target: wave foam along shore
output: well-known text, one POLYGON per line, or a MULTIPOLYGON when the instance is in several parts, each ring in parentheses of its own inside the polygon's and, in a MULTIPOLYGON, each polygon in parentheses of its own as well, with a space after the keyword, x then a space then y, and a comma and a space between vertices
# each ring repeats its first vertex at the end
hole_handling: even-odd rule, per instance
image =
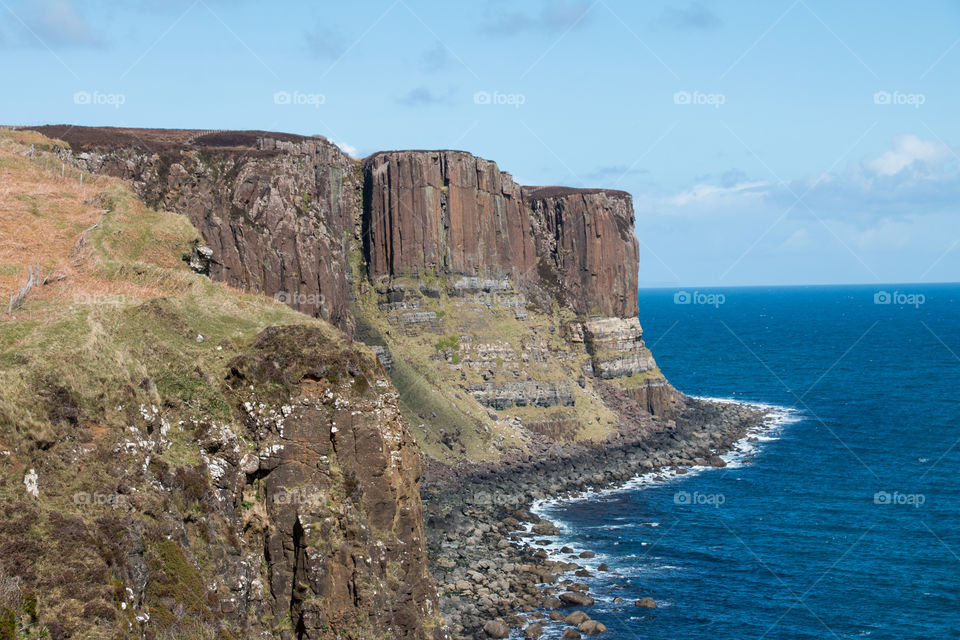
MULTIPOLYGON (((575 541, 572 526, 555 513, 567 504, 594 501, 604 501, 612 496, 687 479, 718 467, 708 465, 694 465, 686 467, 668 469, 657 470, 639 474, 618 486, 601 489, 589 489, 575 496, 547 498, 535 501, 529 510, 534 514, 553 523, 560 533, 553 536, 537 536, 541 543, 549 540, 549 544, 526 544, 527 548, 544 549, 549 561, 563 562, 573 557, 568 551, 573 547, 581 552, 590 546, 583 544, 583 540, 575 541)), ((761 411, 765 414, 763 420, 741 438, 731 444, 730 449, 720 455, 728 469, 743 468, 746 460, 757 454, 765 443, 777 440, 785 428, 800 421, 803 417, 796 409, 767 403, 721 398, 696 396, 697 400, 725 404, 737 404, 761 411)), ((577 575, 572 571, 558 575, 558 582, 572 577, 588 585, 592 597, 602 605, 614 606, 625 601, 614 593, 609 583, 611 578, 628 579, 641 576, 650 571, 682 571, 683 567, 667 564, 657 564, 655 558, 642 556, 652 562, 650 566, 626 568, 623 561, 640 559, 636 556, 620 557, 615 554, 592 552, 591 557, 585 558, 577 556, 576 563, 593 575, 577 575), (600 568, 607 567, 609 573, 600 568)), ((659 522, 613 524, 599 523, 595 528, 599 530, 653 528, 661 526, 659 522)), ((658 602, 658 606, 670 606, 670 602, 658 602)), ((531 524, 524 528, 530 532, 531 524)))
MULTIPOLYGON (((759 444, 776 440, 784 428, 801 420, 803 415, 794 408, 760 402, 701 396, 689 396, 697 400, 723 404, 735 404, 755 409, 764 413, 765 417, 758 425, 732 444, 729 450, 719 455, 726 464, 726 468, 740 468, 747 457, 758 452, 759 444)), ((657 470, 638 474, 620 485, 599 489, 589 488, 574 496, 545 498, 534 501, 529 511, 545 519, 545 508, 570 503, 602 498, 617 494, 640 489, 655 484, 660 485, 665 482, 693 477, 704 471, 717 468, 710 465, 694 465, 681 468, 686 472, 679 473, 674 469, 657 470)), ((557 523, 557 527, 563 528, 563 523, 557 523)))

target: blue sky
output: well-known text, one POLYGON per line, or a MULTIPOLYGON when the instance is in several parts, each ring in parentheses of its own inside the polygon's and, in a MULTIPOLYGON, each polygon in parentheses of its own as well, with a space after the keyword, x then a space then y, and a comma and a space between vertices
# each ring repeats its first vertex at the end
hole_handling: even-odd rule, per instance
POLYGON ((45 123, 213 129, 258 128, 328 136, 358 156, 391 148, 461 148, 496 161, 522 183, 617 187, 633 193, 641 248, 640 284, 650 286, 919 282, 960 281, 960 82, 960 3, 834 2, 807 0, 638 2, 619 0, 429 2, 413 0, 354 2, 256 2, 240 0, 31 0, 0 0, 1 123, 45 123))

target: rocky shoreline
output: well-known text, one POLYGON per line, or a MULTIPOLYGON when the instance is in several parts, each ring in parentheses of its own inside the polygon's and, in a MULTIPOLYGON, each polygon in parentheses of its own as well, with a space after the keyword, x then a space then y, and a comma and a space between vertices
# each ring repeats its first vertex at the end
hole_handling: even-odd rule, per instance
MULTIPOLYGON (((610 387, 605 398, 619 405, 622 419, 618 431, 603 443, 590 445, 542 440, 534 442, 528 455, 506 459, 496 464, 465 464, 453 467, 427 462, 422 489, 431 569, 441 595, 441 613, 447 620, 454 639, 505 638, 517 633, 526 638, 537 638, 549 624, 562 625, 564 639, 606 631, 602 622, 589 619, 589 608, 593 603, 587 585, 577 579, 593 575, 577 562, 551 559, 542 547, 547 541, 542 538, 560 533, 556 526, 530 511, 536 500, 569 497, 585 491, 621 485, 637 475, 699 465, 725 466, 720 455, 761 425, 767 414, 755 406, 683 397, 674 405, 671 418, 651 416, 636 403, 610 387)), ((564 555, 590 559, 592 551, 563 548, 564 555)), ((652 598, 644 598, 629 606, 646 607, 656 606, 652 598)))

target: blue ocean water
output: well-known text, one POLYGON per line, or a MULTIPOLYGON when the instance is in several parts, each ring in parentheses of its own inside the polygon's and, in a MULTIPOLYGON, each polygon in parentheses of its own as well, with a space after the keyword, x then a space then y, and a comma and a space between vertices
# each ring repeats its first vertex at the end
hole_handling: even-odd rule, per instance
POLYGON ((780 424, 758 442, 750 443, 727 469, 702 470, 566 503, 541 505, 538 512, 561 525, 565 534, 555 544, 596 551, 598 557, 580 562, 593 567, 605 561, 613 572, 586 579, 599 602, 589 613, 609 627, 606 639, 649 639, 960 638, 960 285, 901 285, 880 287, 743 288, 689 291, 688 304, 675 304, 675 291, 641 290, 640 315, 647 342, 670 381, 686 394, 767 403, 782 407, 780 424), (656 610, 636 608, 632 601, 648 595, 658 602, 656 610))

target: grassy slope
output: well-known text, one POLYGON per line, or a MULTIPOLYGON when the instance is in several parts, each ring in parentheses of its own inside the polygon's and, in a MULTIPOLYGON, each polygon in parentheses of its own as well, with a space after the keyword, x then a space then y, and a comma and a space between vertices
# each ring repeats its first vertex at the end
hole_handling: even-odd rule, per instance
MULTIPOLYGON (((379 310, 376 290, 358 291, 358 310, 390 349, 395 364, 391 376, 405 404, 406 416, 423 451, 437 459, 450 462, 462 459, 495 461, 503 450, 525 446, 531 428, 537 430, 539 425, 559 425, 559 433, 548 429, 549 435, 566 439, 601 440, 613 429, 617 418, 599 399, 588 377, 583 390, 576 384, 589 357, 582 346, 573 345, 563 336, 567 324, 575 319, 572 313, 558 308, 550 315, 528 307, 525 319, 517 319, 512 308, 498 301, 512 299, 510 292, 488 307, 448 296, 442 286, 440 299, 421 297, 418 310, 437 312, 438 325, 406 330, 392 317, 398 312, 379 310), (493 383, 529 379, 548 383, 561 382, 569 384, 575 399, 574 407, 515 408, 494 411, 479 404, 466 389, 471 385, 484 382, 483 371, 493 383), (485 367, 468 365, 482 351, 480 345, 496 345, 505 350, 506 359, 495 360, 485 367), (545 359, 521 361, 521 353, 544 353, 545 359)), ((393 279, 415 291, 421 281, 412 277, 393 279)), ((434 277, 423 278, 427 285, 445 285, 434 277)))
MULTIPOLYGON (((120 180, 91 176, 68 170, 61 179, 61 164, 47 150, 53 142, 31 133, 0 131, 0 292, 18 291, 30 265, 39 263, 47 283, 29 292, 21 309, 0 315, 0 639, 16 617, 27 637, 40 637, 44 626, 79 627, 101 619, 103 637, 117 637, 105 629, 126 627, 123 620, 112 619, 124 594, 112 592, 109 584, 121 584, 110 572, 108 539, 130 526, 141 527, 147 564, 167 569, 173 583, 163 587, 200 621, 206 619, 198 570, 156 532, 171 512, 189 522, 205 513, 196 498, 207 482, 192 467, 200 461, 196 443, 205 425, 234 417, 235 401, 224 396, 222 383, 227 363, 269 325, 310 324, 336 335, 335 329, 262 296, 246 295, 192 273, 182 259, 197 239, 197 232, 183 216, 149 210, 120 180), (131 425, 142 424, 141 411, 155 407, 173 423, 169 436, 172 447, 153 456, 150 471, 179 474, 185 490, 165 503, 143 492, 129 494, 137 524, 113 527, 118 514, 113 505, 77 504, 77 494, 114 496, 127 483, 141 482, 142 472, 126 468, 116 450, 131 425), (34 467, 39 477, 40 501, 27 497, 23 477, 34 467)), ((181 631, 168 637, 207 637, 207 630, 181 631)), ((161 607, 153 611, 161 618, 170 614, 161 607)))

